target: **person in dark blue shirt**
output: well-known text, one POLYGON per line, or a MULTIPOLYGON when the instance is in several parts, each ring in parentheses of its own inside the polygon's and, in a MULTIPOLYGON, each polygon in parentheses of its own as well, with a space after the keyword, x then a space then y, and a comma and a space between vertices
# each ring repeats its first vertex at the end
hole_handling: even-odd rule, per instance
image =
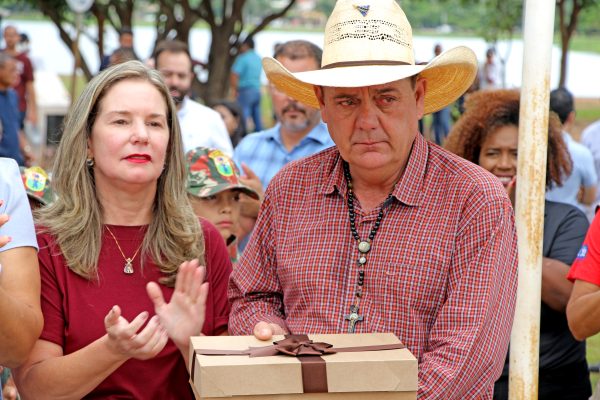
POLYGON ((24 158, 20 148, 19 137, 19 128, 20 124, 19 119, 18 98, 16 92, 11 88, 18 77, 16 61, 10 56, 4 53, 0 53, 0 157, 12 158, 20 165, 24 165, 24 158))

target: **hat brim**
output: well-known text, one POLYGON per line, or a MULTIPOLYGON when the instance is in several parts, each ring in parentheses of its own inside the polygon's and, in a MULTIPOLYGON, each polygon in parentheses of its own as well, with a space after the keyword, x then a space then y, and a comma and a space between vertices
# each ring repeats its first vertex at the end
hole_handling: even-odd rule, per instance
POLYGON ((41 205, 44 206, 48 204, 48 202, 42 197, 36 195, 28 191, 26 191, 26 193, 29 199, 31 199, 37 202, 41 205))
POLYGON ((425 65, 370 65, 348 66, 295 73, 291 73, 278 61, 269 57, 263 58, 263 65, 266 75, 276 88, 302 103, 315 108, 319 108, 319 102, 314 91, 314 86, 347 87, 360 87, 384 84, 413 76, 418 74, 427 80, 424 109, 425 115, 437 111, 456 101, 472 85, 477 73, 477 58, 472 50, 462 45, 444 52, 425 65))
POLYGON ((204 196, 199 196, 190 192, 194 196, 202 198, 217 194, 223 191, 228 190, 238 190, 246 194, 252 198, 256 200, 260 200, 259 194, 248 186, 231 184, 229 183, 223 183, 215 186, 211 188, 209 192, 204 196))

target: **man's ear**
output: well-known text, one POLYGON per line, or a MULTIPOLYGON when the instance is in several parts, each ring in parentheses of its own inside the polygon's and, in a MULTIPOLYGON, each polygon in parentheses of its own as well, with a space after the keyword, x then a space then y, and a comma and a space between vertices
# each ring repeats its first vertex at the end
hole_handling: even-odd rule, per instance
POLYGON ((416 106, 417 116, 420 120, 424 115, 424 103, 427 84, 426 79, 422 77, 418 77, 415 83, 415 94, 416 106))

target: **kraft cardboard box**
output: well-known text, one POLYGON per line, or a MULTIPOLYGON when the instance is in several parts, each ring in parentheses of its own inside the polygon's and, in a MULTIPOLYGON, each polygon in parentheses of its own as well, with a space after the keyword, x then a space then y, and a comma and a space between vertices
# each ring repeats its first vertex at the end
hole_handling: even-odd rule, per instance
MULTIPOLYGON (((243 350, 268 346, 276 341, 283 340, 285 336, 275 336, 272 341, 266 342, 258 340, 252 336, 221 336, 217 337, 191 337, 190 364, 191 382, 198 400, 212 400, 226 398, 245 400, 263 399, 268 400, 346 400, 384 400, 416 400, 418 377, 417 359, 405 348, 390 350, 341 352, 312 357, 296 357, 285 355, 261 357, 251 357, 247 355, 200 355, 201 349, 220 350, 243 350), (302 363, 321 363, 320 369, 307 373, 302 363), (315 380, 325 384, 325 390, 319 385, 316 393, 305 393, 315 380)), ((346 347, 389 345, 400 343, 395 335, 387 333, 349 334, 308 335, 308 339, 333 345, 333 350, 346 347)))

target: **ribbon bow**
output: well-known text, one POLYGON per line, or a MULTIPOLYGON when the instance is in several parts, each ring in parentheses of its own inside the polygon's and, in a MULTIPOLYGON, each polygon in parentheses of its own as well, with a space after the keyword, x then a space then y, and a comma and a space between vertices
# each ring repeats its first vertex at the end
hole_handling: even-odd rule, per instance
POLYGON ((320 356, 326 354, 334 354, 337 352, 332 349, 333 345, 323 342, 314 342, 311 340, 299 340, 293 337, 290 337, 280 341, 274 342, 275 348, 281 353, 293 356, 300 356, 304 355, 311 356, 320 356))
POLYGON ((247 351, 248 357, 262 357, 280 355, 287 355, 296 357, 301 356, 320 356, 326 354, 334 354, 337 352, 332 349, 334 345, 322 342, 314 342, 308 339, 303 340, 291 335, 291 336, 279 341, 275 342, 271 346, 257 347, 250 347, 247 351))

